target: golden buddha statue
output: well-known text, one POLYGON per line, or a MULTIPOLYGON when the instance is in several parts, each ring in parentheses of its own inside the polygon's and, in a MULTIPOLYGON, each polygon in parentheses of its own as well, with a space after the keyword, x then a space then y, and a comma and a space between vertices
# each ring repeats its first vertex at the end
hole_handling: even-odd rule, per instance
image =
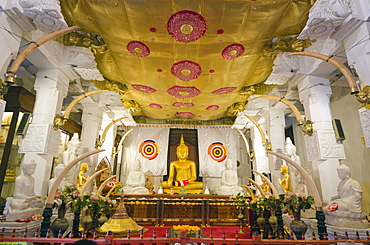
POLYGON ((180 145, 177 148, 176 152, 178 160, 172 161, 170 164, 169 177, 167 181, 162 182, 162 186, 164 189, 164 193, 169 193, 172 189, 174 193, 179 193, 183 185, 187 193, 202 193, 203 186, 204 186, 202 182, 196 182, 196 166, 194 161, 188 160, 188 148, 184 142, 183 135, 181 135, 180 145))
MULTIPOLYGON (((263 183, 260 185, 262 189, 265 193, 271 193, 271 189, 269 185, 265 179, 263 178, 261 178, 261 179, 263 183)), ((261 173, 267 178, 269 178, 268 173, 267 175, 264 171, 264 173, 261 173)))
POLYGON ((77 188, 80 190, 84 185, 87 181, 89 177, 86 177, 85 174, 88 170, 88 163, 81 163, 80 167, 80 171, 78 175, 77 184, 77 188))
POLYGON ((289 169, 287 165, 282 165, 280 168, 280 172, 283 176, 283 179, 278 179, 278 181, 279 185, 283 188, 284 192, 293 192, 293 191, 289 174, 289 169))

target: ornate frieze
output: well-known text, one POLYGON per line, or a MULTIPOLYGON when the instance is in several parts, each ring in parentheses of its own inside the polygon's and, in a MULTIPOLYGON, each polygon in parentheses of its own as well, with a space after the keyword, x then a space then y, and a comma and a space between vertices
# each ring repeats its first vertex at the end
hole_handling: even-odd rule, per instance
POLYGON ((289 57, 287 53, 282 54, 278 55, 274 62, 273 71, 265 83, 272 84, 282 85, 286 83, 295 73, 299 68, 299 58, 296 56, 290 56, 289 57))
POLYGON ((310 9, 309 18, 305 27, 297 38, 302 39, 325 39, 329 37, 337 28, 341 26, 347 17, 352 13, 351 4, 351 0, 320 0, 315 3, 315 5, 310 9))
POLYGON ((19 0, 19 4, 22 6, 25 15, 32 19, 38 29, 42 31, 47 33, 56 31, 68 27, 61 13, 61 9, 59 5, 59 1, 55 0, 19 0))
POLYGON ((305 136, 305 140, 306 144, 308 161, 319 160, 325 160, 331 158, 344 159, 345 157, 344 148, 342 143, 336 140, 335 132, 332 130, 316 130, 312 136, 305 136))
MULTIPOLYGON (((47 56, 47 62, 49 62, 55 67, 59 67, 60 60, 61 54, 62 56, 63 45, 60 43, 54 40, 50 40, 39 47, 38 48, 37 50, 41 51, 43 55, 47 56)), ((34 30, 36 31, 32 31, 32 40, 37 40, 45 36, 45 32, 38 30, 34 30)), ((42 63, 45 61, 38 61, 42 63)))
POLYGON ((60 137, 60 132, 53 129, 53 126, 48 124, 31 124, 29 127, 25 136, 21 141, 20 146, 19 153, 27 153, 31 152, 41 154, 51 154, 55 155, 58 153, 58 149, 60 137))
POLYGON ((88 80, 94 80, 103 81, 104 79, 100 72, 97 68, 97 64, 93 55, 90 50, 82 47, 64 47, 64 55, 63 60, 64 58, 64 64, 73 66, 73 68, 83 79, 88 80))
POLYGON ((359 108, 359 112, 362 128, 363 134, 365 141, 366 148, 370 148, 370 110, 364 107, 360 109, 359 108))

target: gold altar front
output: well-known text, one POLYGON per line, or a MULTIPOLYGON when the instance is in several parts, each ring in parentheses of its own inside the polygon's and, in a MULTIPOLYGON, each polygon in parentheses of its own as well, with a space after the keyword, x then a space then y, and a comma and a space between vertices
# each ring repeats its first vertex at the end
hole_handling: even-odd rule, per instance
MULTIPOLYGON (((175 224, 186 224, 206 226, 217 224, 220 225, 239 225, 238 215, 239 213, 234 207, 235 201, 228 196, 214 195, 199 195, 195 194, 191 195, 177 195, 155 194, 153 195, 125 195, 124 200, 128 215, 137 223, 143 225, 154 224, 157 226, 161 226, 175 224)), ((249 214, 246 210, 245 215, 246 223, 249 224, 249 214)))

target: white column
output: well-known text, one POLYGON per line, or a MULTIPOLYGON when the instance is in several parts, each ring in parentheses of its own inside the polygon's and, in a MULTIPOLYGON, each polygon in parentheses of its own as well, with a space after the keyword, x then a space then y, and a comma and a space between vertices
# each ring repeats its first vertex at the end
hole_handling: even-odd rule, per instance
MULTIPOLYGON (((270 173, 268 158, 265 147, 262 143, 263 141, 260 133, 257 127, 253 125, 253 132, 252 130, 253 140, 253 144, 255 156, 255 165, 254 170, 261 173, 266 172, 266 173, 270 173)), ((265 134, 267 133, 267 129, 266 131, 267 126, 268 116, 267 117, 263 117, 260 119, 255 121, 257 121, 257 122, 260 126, 265 134)), ((255 179, 257 180, 257 183, 262 184, 262 182, 259 176, 260 175, 255 175, 255 179)), ((268 105, 268 101, 266 101, 267 106, 268 105)))
MULTIPOLYGON (((270 141, 272 145, 272 151, 284 154, 285 140, 285 109, 288 107, 282 103, 278 103, 269 109, 270 121, 269 125, 270 125, 269 135, 270 137, 270 141)), ((279 193, 283 193, 283 189, 279 185, 277 180, 282 178, 280 172, 280 167, 283 163, 282 159, 269 154, 270 170, 272 177, 272 182, 277 189, 279 193)))
MULTIPOLYGON (((105 150, 104 152, 99 153, 99 161, 105 157, 111 162, 112 168, 113 166, 112 149, 113 149, 116 132, 116 125, 112 125, 109 129, 106 135, 105 140, 101 148, 105 150)), ((103 115, 101 127, 101 135, 103 132, 110 123, 116 118, 115 114, 109 111, 108 112, 104 112, 103 115)))
POLYGON ((336 187, 339 182, 339 178, 337 176, 336 169, 340 164, 339 159, 344 159, 344 151, 343 144, 339 141, 336 140, 331 120, 332 120, 330 105, 330 96, 332 95, 329 79, 307 75, 298 85, 300 99, 304 107, 307 119, 313 121, 314 136, 305 136, 307 159, 312 163, 312 175, 316 185, 321 192, 324 199, 334 196, 337 192, 336 187))
MULTIPOLYGON (((103 110, 98 106, 98 102, 95 102, 87 98, 81 101, 81 103, 83 106, 83 112, 81 122, 82 120, 82 130, 80 139, 81 143, 78 154, 80 155, 95 149, 95 143, 98 136, 101 123, 102 119, 103 110)), ((93 173, 98 161, 98 156, 99 155, 95 154, 83 160, 89 164, 89 170, 88 175, 91 175, 93 173)))
POLYGON ((73 74, 59 69, 40 69, 38 72, 34 87, 36 91, 36 99, 34 108, 32 121, 24 138, 22 139, 19 152, 24 153, 23 162, 32 159, 36 161, 37 165, 36 171, 34 176, 37 176, 37 180, 35 183, 35 193, 42 196, 47 194, 48 182, 51 172, 53 157, 57 156, 60 137, 60 131, 53 130, 53 124, 54 116, 60 113, 63 100, 67 93, 70 78, 67 75, 73 74))
POLYGON ((370 32, 370 22, 367 21, 370 16, 370 6, 368 1, 354 0, 351 3, 352 14, 355 21, 349 21, 338 30, 342 35, 336 35, 338 41, 342 41, 345 48, 346 53, 349 65, 355 68, 358 74, 361 88, 367 85, 368 87, 370 84, 370 70, 368 66, 370 62, 370 42, 369 38, 370 32))

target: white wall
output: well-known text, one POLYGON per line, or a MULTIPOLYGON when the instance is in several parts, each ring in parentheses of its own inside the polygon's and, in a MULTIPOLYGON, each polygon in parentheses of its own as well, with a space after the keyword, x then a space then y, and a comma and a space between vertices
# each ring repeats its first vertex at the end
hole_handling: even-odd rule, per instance
MULTIPOLYGON (((350 95, 348 87, 332 87, 333 94, 331 100, 331 106, 332 114, 334 119, 340 119, 344 133, 346 138, 343 142, 346 158, 340 162, 349 166, 352 174, 352 178, 356 180, 361 184, 363 191, 363 210, 367 215, 370 211, 370 149, 367 149, 361 142, 361 138, 363 135, 360 122, 358 111, 360 104, 355 97, 350 95)), ((332 171, 336 171, 334 167, 332 171)))

